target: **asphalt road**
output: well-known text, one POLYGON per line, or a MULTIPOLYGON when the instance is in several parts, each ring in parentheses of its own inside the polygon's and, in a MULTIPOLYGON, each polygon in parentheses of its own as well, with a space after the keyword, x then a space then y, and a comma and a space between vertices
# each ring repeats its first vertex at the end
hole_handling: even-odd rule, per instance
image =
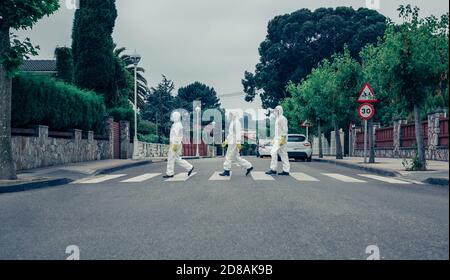
MULTIPOLYGON (((317 180, 311 181, 299 181, 292 177, 277 177, 272 181, 260 181, 244 175, 244 171, 235 166, 231 181, 210 181, 211 174, 222 169, 222 159, 191 160, 198 173, 185 182, 166 182, 159 176, 138 183, 124 183, 123 180, 149 173, 164 173, 165 163, 152 164, 113 173, 122 177, 94 184, 74 184, 48 189, 0 195, 0 259, 66 259, 66 246, 75 245, 80 248, 80 259, 236 259, 240 260, 257 259, 367 259, 366 247, 376 244, 382 259, 449 259, 449 187, 407 184, 394 184, 361 176, 361 172, 325 163, 292 162, 292 172, 303 172, 317 180), (324 174, 342 174, 364 182, 343 182, 324 174)), ((249 158, 255 165, 255 171, 267 171, 269 161, 249 158)))

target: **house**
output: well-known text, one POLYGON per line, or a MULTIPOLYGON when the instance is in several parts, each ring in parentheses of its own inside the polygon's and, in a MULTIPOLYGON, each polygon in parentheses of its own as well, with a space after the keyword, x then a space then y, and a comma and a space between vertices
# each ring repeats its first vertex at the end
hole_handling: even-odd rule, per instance
POLYGON ((56 76, 57 74, 56 60, 25 60, 19 69, 20 71, 29 73, 35 75, 39 75, 56 76))

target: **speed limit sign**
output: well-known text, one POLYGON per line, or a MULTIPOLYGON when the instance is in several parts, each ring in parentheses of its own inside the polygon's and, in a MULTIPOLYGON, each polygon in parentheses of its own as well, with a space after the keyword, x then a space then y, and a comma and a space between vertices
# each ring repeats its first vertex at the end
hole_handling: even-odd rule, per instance
POLYGON ((365 103, 361 105, 358 110, 358 113, 361 119, 365 120, 369 120, 374 116, 375 112, 375 108, 372 104, 368 103, 365 103))

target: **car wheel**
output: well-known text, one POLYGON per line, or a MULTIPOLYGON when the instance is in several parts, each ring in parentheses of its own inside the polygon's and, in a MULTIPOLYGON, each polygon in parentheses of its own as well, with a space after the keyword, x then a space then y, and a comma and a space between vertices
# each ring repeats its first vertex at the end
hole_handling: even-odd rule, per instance
POLYGON ((312 162, 312 156, 308 158, 305 160, 308 162, 312 162))

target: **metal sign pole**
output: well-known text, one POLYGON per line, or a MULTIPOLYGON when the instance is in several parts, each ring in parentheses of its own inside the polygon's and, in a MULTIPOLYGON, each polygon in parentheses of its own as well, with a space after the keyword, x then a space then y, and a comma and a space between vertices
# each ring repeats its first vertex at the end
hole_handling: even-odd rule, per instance
POLYGON ((366 120, 364 120, 364 163, 367 163, 367 150, 368 134, 368 121, 366 120))

